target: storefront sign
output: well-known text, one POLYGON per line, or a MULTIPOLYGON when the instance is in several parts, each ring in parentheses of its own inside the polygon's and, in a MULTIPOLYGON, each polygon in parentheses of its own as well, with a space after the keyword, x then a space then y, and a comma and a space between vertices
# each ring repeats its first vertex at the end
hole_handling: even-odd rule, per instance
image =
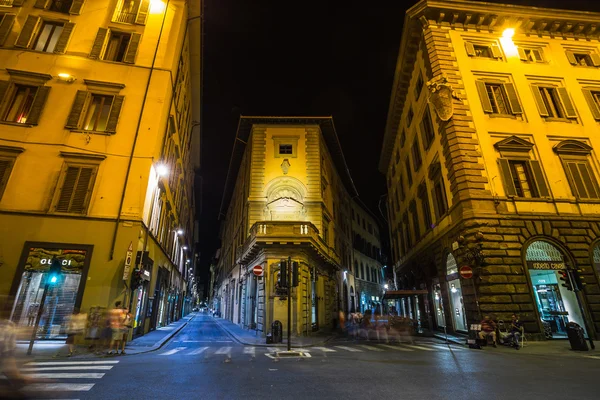
POLYGON ((81 273, 86 256, 86 250, 80 250, 54 249, 38 248, 30 248, 25 265, 25 271, 35 271, 44 272, 49 270, 52 263, 52 259, 56 258, 60 261, 62 273, 81 273))
POLYGON ((566 269, 565 263, 561 261, 527 261, 528 267, 529 269, 544 270, 559 270, 566 269))
POLYGON ((142 279, 147 280, 145 281, 150 281, 151 277, 151 273, 147 270, 143 269, 145 270, 142 270, 142 274, 141 275, 142 279))
POLYGON ((129 279, 131 268, 133 252, 132 251, 133 249, 132 242, 130 242, 128 249, 126 253, 125 263, 124 267, 123 280, 126 281, 129 279))

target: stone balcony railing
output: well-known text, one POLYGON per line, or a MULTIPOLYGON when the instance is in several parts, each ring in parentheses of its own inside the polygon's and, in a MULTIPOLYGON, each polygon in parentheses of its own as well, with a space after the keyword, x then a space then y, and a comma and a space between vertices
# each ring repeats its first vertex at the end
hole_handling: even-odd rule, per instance
POLYGON ((309 247, 327 262, 337 265, 340 263, 340 258, 336 251, 326 243, 320 235, 318 230, 311 222, 295 221, 258 221, 250 229, 250 233, 244 244, 237 249, 237 260, 242 263, 249 262, 261 247, 279 245, 295 245, 309 247))

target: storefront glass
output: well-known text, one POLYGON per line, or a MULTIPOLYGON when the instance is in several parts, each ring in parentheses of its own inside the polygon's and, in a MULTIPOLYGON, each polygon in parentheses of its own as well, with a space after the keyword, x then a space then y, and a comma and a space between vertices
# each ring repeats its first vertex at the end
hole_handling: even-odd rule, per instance
POLYGON ((437 326, 441 328, 445 327, 445 316, 443 307, 443 303, 441 289, 439 284, 434 284, 434 288, 433 292, 437 326))
POLYGON ((81 276, 84 267, 86 256, 86 250, 49 249, 36 247, 30 248, 26 261, 13 308, 11 320, 19 326, 34 326, 36 317, 39 309, 52 259, 56 257, 61 262, 61 276, 55 284, 49 285, 44 307, 44 311, 41 317, 37 334, 38 339, 57 339, 66 337, 65 326, 69 315, 73 312, 80 287, 81 276))
POLYGON ((452 254, 448 254, 446 263, 447 269, 447 280, 452 316, 455 331, 467 331, 467 324, 462 293, 460 280, 458 277, 458 269, 456 261, 452 254))
POLYGON ((526 259, 538 311, 546 332, 551 333, 552 337, 563 337, 567 335, 566 328, 567 322, 574 322, 578 324, 585 330, 584 324, 577 298, 575 293, 563 287, 559 278, 559 272, 566 269, 564 258, 560 250, 548 242, 536 241, 529 246, 526 253, 526 259))

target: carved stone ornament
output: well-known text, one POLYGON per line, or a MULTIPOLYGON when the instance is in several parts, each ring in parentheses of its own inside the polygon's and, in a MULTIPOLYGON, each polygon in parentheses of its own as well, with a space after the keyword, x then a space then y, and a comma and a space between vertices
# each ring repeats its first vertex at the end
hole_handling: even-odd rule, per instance
POLYGON ((456 95, 451 86, 448 82, 446 76, 440 76, 442 77, 435 78, 428 82, 427 81, 427 86, 431 94, 429 99, 441 121, 447 121, 451 119, 453 115, 453 99, 461 100, 457 95, 456 95))
POLYGON ((287 174, 291 165, 288 160, 287 158, 285 159, 284 159, 281 165, 281 168, 284 175, 288 175, 287 174))

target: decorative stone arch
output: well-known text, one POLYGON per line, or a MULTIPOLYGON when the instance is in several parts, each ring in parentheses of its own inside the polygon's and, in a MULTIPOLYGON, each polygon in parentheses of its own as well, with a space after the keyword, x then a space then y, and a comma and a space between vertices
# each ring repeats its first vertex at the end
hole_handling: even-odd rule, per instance
POLYGON ((523 265, 527 268, 526 266, 527 258, 527 253, 533 243, 538 242, 546 242, 554 246, 560 251, 565 263, 568 265, 573 266, 575 260, 569 249, 564 242, 548 236, 544 235, 536 235, 531 237, 522 245, 521 249, 523 265))
POLYGON ((266 199, 266 203, 263 212, 265 220, 291 220, 302 221, 306 220, 306 210, 304 206, 304 201, 307 191, 306 187, 300 180, 287 176, 272 179, 265 187, 266 199))
POLYGON ((572 139, 568 139, 560 142, 553 147, 553 150, 558 154, 568 154, 585 155, 589 155, 593 149, 592 147, 585 143, 577 140, 572 139))

